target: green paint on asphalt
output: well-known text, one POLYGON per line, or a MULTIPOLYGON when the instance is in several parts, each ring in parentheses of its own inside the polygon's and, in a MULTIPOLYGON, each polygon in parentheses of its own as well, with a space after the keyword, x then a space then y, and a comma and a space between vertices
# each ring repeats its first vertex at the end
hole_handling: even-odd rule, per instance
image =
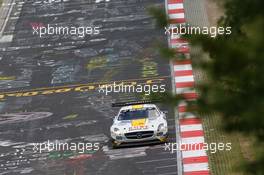
POLYGON ((69 158, 74 156, 85 155, 89 154, 90 155, 95 153, 97 151, 93 150, 86 150, 82 153, 80 153, 73 151, 56 151, 49 153, 49 154, 48 158, 51 159, 62 159, 69 158))
POLYGON ((77 115, 79 114, 73 114, 69 115, 63 118, 65 120, 74 119, 79 116, 77 115))

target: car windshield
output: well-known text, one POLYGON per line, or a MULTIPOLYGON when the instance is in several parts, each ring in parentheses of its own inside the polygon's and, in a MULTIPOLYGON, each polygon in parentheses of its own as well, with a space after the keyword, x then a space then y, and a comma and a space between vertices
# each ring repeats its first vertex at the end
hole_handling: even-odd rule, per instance
POLYGON ((159 115, 158 111, 154 108, 152 108, 150 109, 135 110, 131 110, 121 111, 120 116, 119 114, 118 120, 133 120, 137 119, 148 118, 153 119, 158 117, 159 115))

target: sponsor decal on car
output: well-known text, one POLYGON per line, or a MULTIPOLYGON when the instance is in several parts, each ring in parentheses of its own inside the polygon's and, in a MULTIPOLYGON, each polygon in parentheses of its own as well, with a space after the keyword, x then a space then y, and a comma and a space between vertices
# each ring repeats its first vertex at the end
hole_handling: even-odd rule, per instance
POLYGON ((131 127, 130 126, 129 131, 139 130, 148 129, 148 126, 137 126, 135 127, 131 127))
POLYGON ((133 126, 129 128, 129 131, 138 130, 143 129, 147 129, 148 127, 146 125, 146 119, 138 119, 136 120, 132 120, 131 122, 131 126, 133 126))
POLYGON ((134 105, 133 104, 132 109, 143 109, 143 105, 134 105))
POLYGON ((137 120, 132 120, 131 123, 132 127, 143 126, 145 126, 146 120, 147 119, 135 119, 137 120))

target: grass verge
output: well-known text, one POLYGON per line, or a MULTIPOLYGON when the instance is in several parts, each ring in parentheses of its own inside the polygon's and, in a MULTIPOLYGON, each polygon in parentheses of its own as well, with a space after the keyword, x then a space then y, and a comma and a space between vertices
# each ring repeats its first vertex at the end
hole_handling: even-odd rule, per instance
POLYGON ((205 133, 205 138, 207 143, 221 143, 219 142, 227 143, 231 143, 233 148, 229 151, 217 151, 216 153, 212 153, 208 152, 210 170, 212 175, 244 175, 241 170, 241 166, 247 161, 248 161, 248 157, 253 157, 249 155, 252 151, 252 148, 249 141, 246 137, 236 133, 226 133, 222 128, 222 124, 223 122, 220 116, 215 115, 211 115, 203 118, 203 125, 205 133))

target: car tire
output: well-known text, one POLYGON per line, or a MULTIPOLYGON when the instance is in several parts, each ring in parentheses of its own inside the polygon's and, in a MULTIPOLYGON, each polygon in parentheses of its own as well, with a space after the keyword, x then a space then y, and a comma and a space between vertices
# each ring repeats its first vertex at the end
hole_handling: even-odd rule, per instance
POLYGON ((109 141, 112 142, 110 144, 112 148, 112 149, 116 149, 120 147, 114 142, 114 140, 109 141))
POLYGON ((161 142, 163 143, 168 143, 169 142, 169 138, 168 133, 164 139, 165 140, 161 142))

